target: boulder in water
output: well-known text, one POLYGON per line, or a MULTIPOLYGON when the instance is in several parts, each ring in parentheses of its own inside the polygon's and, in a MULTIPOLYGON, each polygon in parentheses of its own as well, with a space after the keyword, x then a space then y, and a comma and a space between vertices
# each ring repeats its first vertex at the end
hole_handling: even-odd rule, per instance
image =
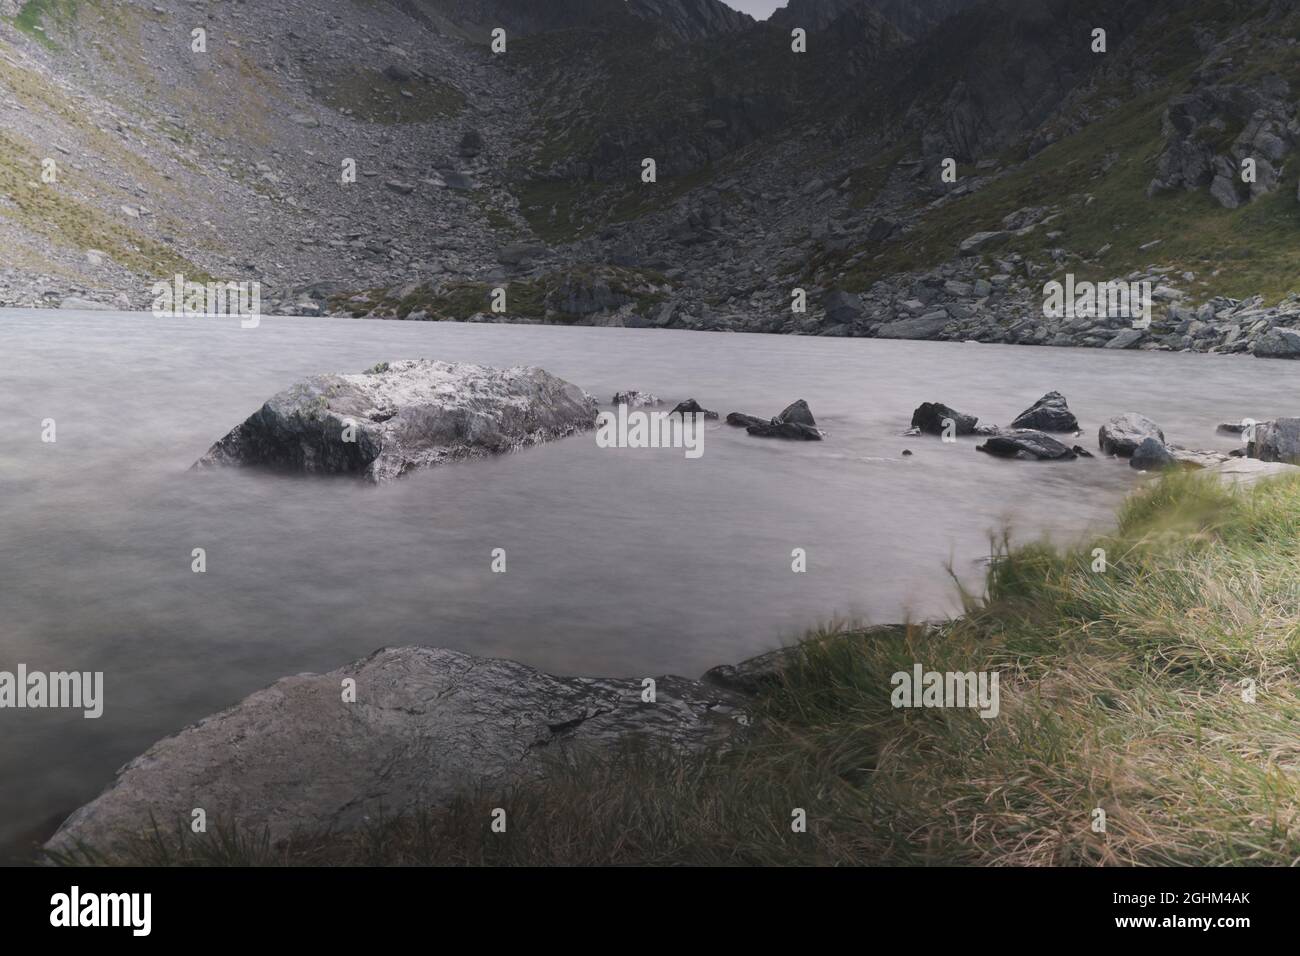
POLYGON ((951 420, 956 435, 966 435, 975 433, 979 417, 963 414, 941 403, 932 403, 926 402, 915 408, 911 421, 911 426, 931 435, 943 435, 945 428, 945 420, 951 420))
POLYGON ((581 389, 538 368, 517 367, 503 370, 482 366, 422 360, 407 360, 377 365, 363 374, 319 374, 280 392, 218 442, 196 463, 195 468, 230 465, 258 466, 281 471, 327 474, 354 474, 378 482, 400 476, 410 470, 459 459, 506 452, 595 428, 597 403, 581 389))
POLYGON ((1163 431, 1151 420, 1137 413, 1128 412, 1110 419, 1099 428, 1099 448, 1105 454, 1126 457, 1131 456, 1145 438, 1152 437, 1163 443, 1166 439, 1163 431))
POLYGON ((1077 419, 1068 407, 1066 399, 1060 392, 1052 391, 1045 395, 1014 419, 1010 427, 1014 429, 1032 429, 1048 432, 1075 432, 1080 427, 1077 419))
POLYGON ((978 446, 976 450, 1000 457, 1007 457, 1025 460, 1073 460, 1079 456, 1069 447, 1041 431, 1025 429, 1007 430, 989 438, 984 444, 978 446))
POLYGON ((680 414, 684 416, 690 414, 703 415, 706 420, 718 419, 720 417, 718 412, 704 409, 696 400, 692 398, 678 404, 669 414, 680 414))

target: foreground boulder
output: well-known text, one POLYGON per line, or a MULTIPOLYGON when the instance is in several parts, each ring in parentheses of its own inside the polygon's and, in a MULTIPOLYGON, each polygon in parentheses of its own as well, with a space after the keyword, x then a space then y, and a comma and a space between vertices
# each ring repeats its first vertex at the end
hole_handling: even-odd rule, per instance
POLYGON ((314 376, 277 394, 216 444, 194 466, 200 468, 228 465, 257 466, 292 472, 360 475, 377 482, 397 477, 413 469, 459 459, 506 452, 596 427, 596 402, 581 389, 538 368, 518 367, 502 370, 476 365, 420 360, 381 363, 361 374, 329 374, 314 376))
POLYGON ((1000 457, 1008 457, 1026 460, 1072 460, 1078 457, 1077 452, 1043 432, 1027 429, 1005 430, 991 437, 983 444, 978 446, 976 450, 1000 457))
POLYGON ((1016 429, 1032 429, 1048 432, 1075 432, 1080 427, 1077 419, 1068 407, 1066 399, 1061 393, 1052 390, 1014 419, 1010 427, 1016 429))
POLYGON ((446 649, 407 647, 386 649, 327 674, 287 677, 230 708, 159 742, 120 770, 114 783, 95 800, 72 813, 45 847, 65 854, 83 844, 107 851, 119 838, 148 831, 154 818, 165 834, 201 806, 210 820, 235 821, 255 835, 267 830, 273 843, 299 830, 309 833, 354 828, 370 815, 445 805, 460 794, 544 774, 547 755, 612 747, 636 735, 689 752, 729 742, 746 721, 740 697, 721 687, 676 677, 657 678, 655 703, 643 703, 641 679, 556 678, 515 662, 478 658, 446 649), (355 679, 355 703, 343 702, 343 680, 355 679))
POLYGON ((1126 457, 1131 456, 1145 438, 1156 438, 1162 443, 1166 440, 1163 431, 1153 422, 1140 414, 1129 412, 1110 419, 1099 428, 1099 447, 1104 454, 1126 457))
POLYGON ((963 414, 941 403, 932 403, 926 402, 915 408, 911 421, 911 426, 927 434, 940 435, 944 433, 946 419, 954 423, 955 435, 975 434, 979 417, 963 414))
POLYGON ((1248 457, 1267 462, 1278 462, 1294 464, 1300 464, 1300 418, 1282 418, 1272 421, 1259 423, 1254 429, 1254 440, 1248 443, 1247 448, 1248 457))

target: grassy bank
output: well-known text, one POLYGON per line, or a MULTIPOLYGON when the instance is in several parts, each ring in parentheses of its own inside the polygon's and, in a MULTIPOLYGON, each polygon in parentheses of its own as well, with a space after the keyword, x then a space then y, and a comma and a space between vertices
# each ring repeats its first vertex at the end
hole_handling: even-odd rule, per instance
POLYGON ((525 863, 984 864, 1293 864, 1300 856, 1300 552, 1300 481, 1278 482, 1237 494, 1191 476, 1174 474, 1128 501, 1114 534, 1069 550, 1033 545, 999 549, 984 598, 968 600, 967 615, 942 627, 817 633, 758 701, 759 729, 746 744, 726 754, 688 759, 635 748, 606 759, 559 767, 546 784, 466 799, 449 809, 379 821, 358 834, 303 838, 279 847, 228 830, 183 844, 163 838, 139 843, 129 861, 151 863, 521 864, 525 863), (1000 672, 1000 715, 986 720, 970 709, 893 709, 890 676, 919 662, 928 670, 1000 672), (508 808, 509 831, 495 835, 488 826, 492 807, 508 808), (791 832, 793 809, 807 811, 807 833, 791 832), (1254 681, 1254 702, 1243 700, 1242 680, 1254 681), (1093 831, 1098 807, 1106 812, 1105 832, 1093 831), (1107 567, 1098 571, 1097 548, 1104 549, 1107 567))

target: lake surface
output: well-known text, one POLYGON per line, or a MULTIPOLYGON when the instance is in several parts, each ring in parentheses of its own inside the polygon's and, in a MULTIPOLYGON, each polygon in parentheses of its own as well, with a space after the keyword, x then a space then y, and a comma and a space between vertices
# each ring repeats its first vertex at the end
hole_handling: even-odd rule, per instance
POLYGON ((1099 422, 1120 411, 1137 410, 1160 422, 1171 442, 1227 450, 1234 441, 1214 434, 1217 422, 1293 412, 1298 366, 1243 357, 662 331, 283 318, 243 331, 236 320, 158 319, 143 315, 3 310, 0 321, 0 669, 104 671, 104 716, 88 721, 78 711, 0 710, 0 847, 31 841, 109 783, 116 768, 156 741, 288 674, 333 669, 385 645, 428 644, 517 660, 562 674, 629 676, 699 673, 790 642, 808 627, 838 615, 876 623, 943 616, 958 609, 946 564, 977 585, 991 535, 1009 522, 1017 537, 1068 540, 1110 524, 1118 500, 1141 478, 1123 462, 1100 459, 1048 464, 997 460, 974 452, 975 439, 901 438, 916 404, 937 400, 1002 425, 1051 388, 1065 392, 1085 431, 1078 443, 1094 449, 1099 422), (494 365, 537 364, 608 401, 615 391, 638 387, 675 402, 693 396, 711 410, 772 416, 797 397, 806 399, 829 438, 820 444, 762 440, 717 422, 706 434, 703 457, 688 461, 680 450, 600 449, 591 433, 503 457, 427 470, 381 488, 345 480, 280 477, 238 470, 199 474, 186 470, 214 442, 278 391, 309 373, 364 370, 378 361, 420 357, 494 365), (791 572, 794 548, 807 549, 807 573, 791 572), (507 574, 490 571, 495 547, 507 552, 507 574), (194 548, 206 549, 207 573, 190 570, 194 548), (42 443, 42 420, 56 420, 57 442, 42 443))

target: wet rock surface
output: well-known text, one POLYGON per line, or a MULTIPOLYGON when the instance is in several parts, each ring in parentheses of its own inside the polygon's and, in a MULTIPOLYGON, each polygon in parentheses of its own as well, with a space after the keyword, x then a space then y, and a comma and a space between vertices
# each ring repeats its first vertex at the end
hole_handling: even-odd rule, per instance
POLYGON ((977 450, 999 457, 1017 458, 1023 460, 1072 460, 1078 457, 1072 448, 1042 432, 1028 429, 1004 430, 988 438, 984 444, 977 446, 977 450))
POLYGON ((1051 432, 1076 432, 1079 427, 1078 420, 1068 406, 1065 396, 1058 392, 1052 391, 1045 395, 1013 420, 1010 427, 1018 429, 1023 428, 1051 432))

